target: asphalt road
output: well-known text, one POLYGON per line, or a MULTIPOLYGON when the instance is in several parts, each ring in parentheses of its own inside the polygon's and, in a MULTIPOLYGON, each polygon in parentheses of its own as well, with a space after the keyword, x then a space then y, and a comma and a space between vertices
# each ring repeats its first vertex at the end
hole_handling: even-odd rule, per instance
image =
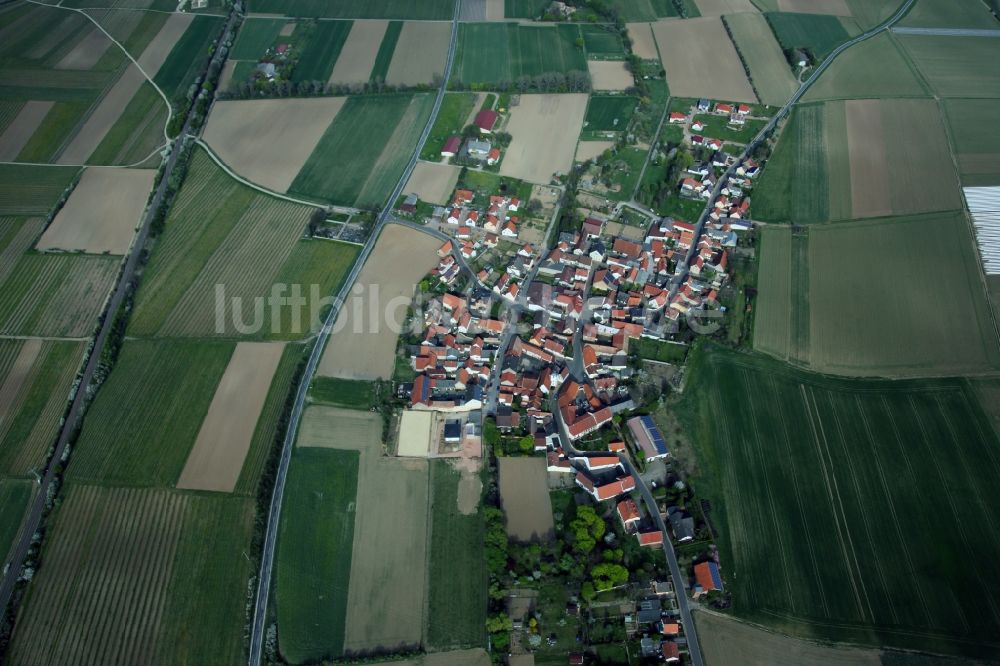
MULTIPOLYGON (((261 661, 275 548, 287 471, 308 389, 316 370, 327 340, 340 310, 385 225, 392 220, 391 212, 417 162, 418 157, 439 112, 446 88, 443 84, 438 90, 434 106, 409 162, 400 179, 379 215, 377 223, 337 296, 319 332, 298 386, 283 445, 269 512, 260 568, 250 639, 249 666, 259 666, 261 661)), ((461 0, 455 0, 454 15, 447 59, 443 80, 448 81, 454 59, 457 42, 458 22, 461 0)))
MULTIPOLYGON (((60 431, 50 464, 40 482, 21 531, 21 537, 14 548, 0 585, 0 608, 6 608, 20 574, 34 534, 39 528, 44 511, 46 499, 55 477, 55 469, 65 453, 71 435, 81 423, 85 410, 86 388, 92 380, 100 360, 101 352, 111 331, 116 313, 123 301, 149 234, 151 223, 165 195, 170 176, 175 166, 184 141, 189 138, 195 105, 192 104, 178 139, 174 143, 172 150, 142 221, 113 293, 107 303, 104 312, 104 319, 95 339, 79 383, 79 388, 60 431)), ((222 42, 229 40, 236 16, 233 11, 228 20, 222 42)), ((212 61, 221 61, 218 49, 212 61)), ((200 87, 204 76, 204 72, 196 83, 200 87)))

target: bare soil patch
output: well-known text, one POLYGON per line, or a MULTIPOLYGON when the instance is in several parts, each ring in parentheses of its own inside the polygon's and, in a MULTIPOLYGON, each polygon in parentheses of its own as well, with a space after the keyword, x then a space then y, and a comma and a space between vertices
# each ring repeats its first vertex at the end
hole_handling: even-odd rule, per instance
POLYGON ((891 213, 888 169, 882 120, 881 103, 878 99, 846 100, 847 136, 849 153, 852 208, 853 216, 857 218, 887 215, 891 213))
POLYGON ((178 488, 224 492, 232 492, 237 482, 274 374, 282 355, 284 343, 256 343, 242 342, 237 345, 217 388, 207 414, 177 484, 178 488))
POLYGON ((228 58, 220 75, 219 84, 219 89, 223 91, 228 90, 231 86, 237 62, 228 58))
POLYGON ((576 150, 575 160, 581 162, 593 159, 599 156, 606 150, 611 148, 615 145, 613 141, 580 141, 576 150))
POLYGON ((404 23, 386 76, 386 83, 390 85, 413 85, 432 82, 435 74, 442 75, 444 70, 451 27, 447 22, 415 22, 409 21, 404 23))
POLYGON ((134 64, 130 64, 118 80, 100 102, 58 159, 58 164, 84 164, 120 117, 125 107, 146 80, 142 73, 134 64))
POLYGON ((279 33, 280 36, 291 36, 296 28, 296 22, 289 22, 284 25, 279 33))
POLYGON ((440 245, 440 240, 416 230, 396 225, 390 225, 385 228, 338 317, 318 368, 319 375, 369 380, 391 378, 394 368, 396 340, 417 283, 439 261, 436 252, 440 245))
POLYGON ((502 457, 498 460, 499 470, 499 489, 507 520, 506 528, 509 537, 523 541, 528 541, 534 538, 550 538, 554 530, 554 522, 548 490, 546 462, 542 457, 502 457))
POLYGON ((628 34, 632 42, 632 49, 634 54, 642 59, 659 60, 659 55, 651 27, 649 23, 627 23, 628 34))
POLYGON ((665 21, 652 24, 652 28, 672 95, 684 97, 703 97, 736 101, 755 102, 756 98, 747 78, 741 61, 719 17, 705 17, 679 21, 665 21))
POLYGON ((504 0, 485 0, 486 6, 486 20, 491 21, 499 21, 504 20, 505 16, 504 5, 504 0))
POLYGON ((548 184, 555 173, 567 173, 571 167, 578 137, 583 124, 588 94, 533 94, 520 96, 519 105, 511 107, 511 115, 506 130, 513 138, 501 167, 500 175, 516 177, 533 183, 548 184))
POLYGON ((780 11, 819 14, 827 14, 839 16, 853 16, 845 0, 778 0, 778 7, 780 11))
POLYGON ((285 193, 310 156, 327 128, 344 105, 346 97, 326 97, 322 98, 219 101, 214 106, 205 131, 205 140, 227 165, 242 176, 271 190, 285 193))
POLYGON ((758 9, 748 0, 696 0, 696 4, 702 16, 707 17, 721 16, 726 14, 730 14, 744 12, 758 13, 758 9))
POLYGON ((11 419, 17 411, 16 407, 23 393, 28 387, 26 381, 42 348, 42 340, 36 339, 28 339, 23 342, 11 366, 2 378, 0 385, 0 433, 4 433, 11 419))
POLYGON ((457 507, 460 513, 464 515, 471 515, 475 513, 478 507, 482 492, 483 484, 477 472, 465 470, 462 470, 458 487, 457 502, 457 507))
POLYGON ((86 170, 64 206, 40 238, 36 246, 40 251, 57 249, 93 253, 127 254, 134 232, 143 211, 156 174, 155 170, 92 168, 86 170))
POLYGON ((167 58, 177 42, 193 21, 195 15, 183 13, 172 13, 157 34, 144 50, 137 62, 149 77, 154 77, 167 58))
POLYGON ((427 411, 405 410, 402 414, 400 421, 397 451, 397 456, 406 457, 427 457, 431 444, 431 436, 433 417, 433 412, 427 411))
POLYGON ((461 169, 456 166, 426 162, 418 162, 415 167, 406 185, 404 193, 416 193, 422 201, 442 205, 448 202, 457 182, 461 169))
POLYGON ((388 21, 382 20, 367 20, 363 21, 355 21, 353 25, 328 81, 331 84, 344 84, 365 82, 369 80, 379 49, 388 25, 388 21))
POLYGON ((55 102, 49 101, 27 101, 12 121, 0 135, 0 161, 14 161, 42 122, 55 102))
POLYGON ((99 29, 95 26, 89 33, 55 65, 55 69, 82 70, 90 70, 100 59, 112 43, 110 39, 99 29))
POLYGON ((589 60, 587 65, 592 79, 592 86, 594 90, 624 90, 634 85, 634 80, 632 75, 627 69, 624 61, 616 61, 612 60, 602 61, 589 60))
POLYGON ((878 666, 881 662, 879 650, 817 644, 803 639, 792 638, 727 617, 696 611, 694 615, 706 663, 713 664, 767 664, 771 666, 878 666))

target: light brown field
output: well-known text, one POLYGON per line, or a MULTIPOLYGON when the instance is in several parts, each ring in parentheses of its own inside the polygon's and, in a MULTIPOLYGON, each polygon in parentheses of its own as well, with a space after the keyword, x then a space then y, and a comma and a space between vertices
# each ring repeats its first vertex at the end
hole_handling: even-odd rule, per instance
POLYGON ((889 197, 888 163, 886 157, 880 99, 846 100, 847 136, 849 153, 852 207, 853 217, 858 218, 886 215, 892 212, 889 197))
POLYGON ((881 662, 879 650, 825 645, 786 636, 718 614, 695 611, 694 615, 706 666, 723 666, 730 664, 781 666, 878 666, 881 662))
POLYGON ((500 169, 501 175, 516 177, 533 183, 548 184, 555 173, 567 173, 572 166, 577 139, 582 128, 588 96, 584 94, 530 94, 521 96, 519 105, 513 107, 506 130, 513 138, 500 169))
POLYGON ((0 161, 13 161, 30 139, 42 122, 54 103, 50 101, 27 101, 10 124, 0 134, 0 161))
POLYGON ((611 148, 615 145, 613 141, 581 141, 577 146, 575 160, 581 162, 589 160, 598 157, 606 150, 611 148))
POLYGON ((171 13, 167 20, 157 34, 144 50, 137 62, 150 78, 155 76, 177 42, 193 21, 195 14, 179 13, 171 13))
MULTIPOLYGON (((225 91, 230 88, 235 71, 236 61, 227 58, 222 70, 219 81, 219 90, 225 91)), ((218 104, 221 102, 215 102, 218 104)))
POLYGON ((97 63, 112 43, 104 33, 95 26, 86 36, 55 65, 55 69, 84 70, 89 70, 97 63))
POLYGON ((142 73, 134 64, 130 64, 118 80, 103 98, 56 162, 60 164, 84 164, 119 118, 125 107, 146 80, 142 73))
POLYGON ((380 449, 382 426, 380 417, 375 413, 317 405, 312 405, 306 409, 299 429, 296 445, 302 447, 315 447, 356 450, 380 449))
POLYGON ((443 74, 446 59, 451 27, 447 22, 421 22, 407 21, 403 25, 386 77, 386 83, 390 85, 412 85, 426 83, 431 83, 435 74, 443 74))
POLYGON ((590 60, 587 65, 592 79, 592 86, 594 90, 624 90, 634 85, 634 80, 632 75, 627 69, 624 61, 600 61, 590 60))
POLYGON ((778 0, 778 6, 780 11, 787 12, 794 12, 818 14, 827 14, 839 16, 851 16, 852 14, 845 0, 778 0))
POLYGON ((509 656, 508 660, 508 666, 534 666, 535 662, 533 654, 529 653, 527 654, 509 656))
POLYGON ((16 411, 16 407, 19 399, 27 389, 26 381, 42 347, 42 339, 29 339, 22 343, 19 350, 10 367, 0 375, 3 379, 0 383, 0 440, 4 436, 16 411))
POLYGON ((467 469, 462 469, 457 492, 457 507, 460 513, 464 515, 471 515, 475 513, 479 505, 483 485, 478 473, 467 469))
POLYGON ((382 41, 389 21, 381 20, 354 21, 347 39, 337 60, 328 82, 332 84, 345 84, 361 82, 368 82, 382 41))
POLYGON ((723 15, 744 12, 758 13, 758 9, 748 0, 695 0, 697 6, 702 16, 709 17, 721 16, 723 15))
POLYGON ((284 25, 279 33, 280 36, 291 36, 296 28, 296 22, 289 22, 284 25))
POLYGON ((194 445, 190 452, 177 484, 177 488, 223 492, 232 492, 240 475, 259 417, 284 348, 284 343, 257 343, 241 342, 237 345, 217 388, 194 445))
POLYGON ((156 174, 155 170, 92 168, 86 169, 66 203, 35 245, 40 251, 57 249, 93 253, 126 254, 131 244, 134 231, 139 222, 156 174))
POLYGON ((404 193, 416 193, 422 201, 437 204, 444 204, 448 202, 457 182, 461 170, 460 167, 443 164, 425 162, 421 161, 417 163, 406 185, 404 193))
POLYGON ((627 23, 628 34, 632 42, 632 50, 635 55, 642 59, 659 60, 659 55, 651 27, 649 23, 627 23))
POLYGON ((432 412, 426 411, 406 410, 402 412, 399 427, 399 434, 397 452, 397 456, 406 457, 427 457, 431 444, 431 435, 433 416, 432 412))
POLYGON ((347 302, 340 312, 318 368, 318 375, 370 380, 391 378, 393 372, 397 334, 417 284, 439 260, 436 253, 441 241, 415 230, 390 224, 384 229, 371 255, 362 270, 347 302), (355 302, 354 293, 363 296, 355 302))
POLYGON ((314 433, 338 433, 345 418, 359 423, 368 418, 377 437, 350 437, 323 435, 323 441, 333 448, 360 451, 353 551, 348 596, 349 609, 345 630, 345 652, 385 650, 420 644, 423 629, 425 600, 425 576, 428 524, 428 495, 429 477, 427 460, 382 457, 380 417, 376 414, 316 406, 306 409, 299 440, 314 437, 314 433))
POLYGON ((538 457, 499 457, 498 461, 499 469, 499 487, 501 499, 506 516, 506 527, 508 535, 512 538, 523 541, 527 541, 537 538, 548 538, 553 535, 554 523, 548 489, 546 463, 544 458, 538 457))
POLYGON ((748 102, 755 102, 756 98, 748 81, 741 61, 719 17, 706 17, 679 21, 664 21, 653 24, 652 28, 672 95, 684 97, 703 97, 748 102))
POLYGON ((346 97, 326 97, 309 99, 281 99, 238 101, 217 101, 213 108, 205 132, 205 140, 225 163, 245 178, 277 192, 285 192, 309 157, 325 131, 343 106, 346 97))

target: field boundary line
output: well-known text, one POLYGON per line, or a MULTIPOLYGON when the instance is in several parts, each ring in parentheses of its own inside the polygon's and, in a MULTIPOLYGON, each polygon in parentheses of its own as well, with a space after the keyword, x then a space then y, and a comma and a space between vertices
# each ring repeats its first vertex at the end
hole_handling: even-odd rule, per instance
POLYGON ((819 436, 811 407, 808 399, 805 384, 799 384, 800 394, 806 411, 813 437, 813 443, 820 458, 820 462, 829 501, 834 516, 839 541, 848 576, 858 609, 863 614, 863 608, 857 586, 857 582, 854 578, 847 552, 840 520, 837 512, 830 480, 830 474, 819 443, 819 436))
MULTIPOLYGON (((818 563, 809 525, 802 501, 796 465, 791 464, 793 489, 795 493, 796 501, 802 521, 815 579, 825 615, 830 616, 829 606, 819 571, 818 563)), ((784 411, 779 409, 778 413, 787 457, 791 460, 792 452, 787 423, 784 415, 784 411)), ((780 394, 777 387, 774 375, 770 375, 768 383, 773 393, 774 404, 780 404, 779 398, 780 394)))
POLYGON ((166 121, 163 128, 163 135, 168 144, 171 140, 168 134, 167 130, 173 117, 173 109, 169 100, 163 91, 147 73, 127 49, 109 33, 92 17, 81 9, 77 9, 66 7, 59 5, 52 5, 36 0, 25 0, 32 4, 75 12, 84 16, 92 23, 110 40, 119 48, 150 84, 154 87, 161 97, 166 105, 168 114, 166 121))

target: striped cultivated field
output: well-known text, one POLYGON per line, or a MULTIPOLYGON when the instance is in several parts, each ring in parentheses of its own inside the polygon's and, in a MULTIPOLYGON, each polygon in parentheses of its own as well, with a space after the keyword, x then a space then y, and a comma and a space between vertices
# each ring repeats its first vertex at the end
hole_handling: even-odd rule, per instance
POLYGON ((46 451, 54 443, 62 417, 67 407, 70 391, 84 351, 84 342, 72 342, 0 339, 0 474, 26 475, 44 464, 46 451))
POLYGON ((132 340, 124 345, 114 370, 91 406, 76 448, 72 465, 68 469, 68 477, 74 481, 112 483, 133 486, 172 486, 178 479, 234 348, 233 343, 165 340, 132 340))
POLYGON ((758 94, 762 103, 779 106, 784 104, 798 86, 786 59, 763 15, 754 13, 742 13, 726 16, 722 19, 728 27, 736 47, 749 68, 752 83, 758 94))
POLYGON ((36 166, 0 164, 0 215, 9 216, 21 215, 28 216, 45 216, 63 193, 81 172, 80 168, 70 167, 36 166))
POLYGON ((978 656, 997 655, 1000 606, 993 591, 1000 582, 1000 492, 994 478, 1000 473, 1000 443, 968 382, 960 379, 896 381, 840 380, 795 370, 765 358, 737 354, 709 344, 692 359, 697 371, 679 412, 688 415, 700 471, 699 494, 711 501, 712 522, 717 526, 723 574, 732 593, 734 614, 788 633, 817 639, 978 656))
POLYGON ((164 335, 187 337, 223 336, 231 338, 239 335, 262 339, 299 339, 309 334, 310 320, 319 318, 305 307, 295 327, 291 325, 291 311, 277 313, 281 325, 274 331, 270 304, 255 325, 254 300, 268 298, 275 283, 300 285, 302 295, 308 297, 314 283, 322 297, 331 293, 352 264, 357 252, 356 246, 327 241, 301 241, 312 208, 263 195, 230 178, 199 150, 192 160, 187 179, 169 213, 166 228, 152 256, 137 297, 136 309, 130 324, 130 333, 141 336, 164 335), (225 305, 220 323, 216 311, 217 285, 224 289, 225 305), (241 310, 234 308, 238 297, 241 310))
POLYGON ((461 23, 458 37, 458 47, 452 75, 454 79, 468 85, 480 84, 491 85, 514 82, 523 76, 532 77, 547 73, 587 72, 586 54, 583 48, 576 45, 578 40, 584 41, 578 26, 569 24, 559 25, 503 23, 461 23), (484 49, 482 44, 491 44, 494 48, 484 49))
POLYGON ((849 99, 867 97, 890 97, 927 96, 928 92, 917 76, 908 59, 899 47, 896 38, 887 33, 882 34, 851 47, 841 54, 809 89, 803 97, 804 101, 835 99, 849 99), (879 63, 876 68, 871 63, 879 63))
POLYGON ((243 661, 244 596, 251 565, 241 554, 251 536, 252 500, 189 494, 157 489, 115 488, 69 484, 48 534, 43 552, 45 565, 34 578, 21 611, 8 656, 13 664, 90 664, 129 663, 162 664, 194 663, 235 664, 243 661))

